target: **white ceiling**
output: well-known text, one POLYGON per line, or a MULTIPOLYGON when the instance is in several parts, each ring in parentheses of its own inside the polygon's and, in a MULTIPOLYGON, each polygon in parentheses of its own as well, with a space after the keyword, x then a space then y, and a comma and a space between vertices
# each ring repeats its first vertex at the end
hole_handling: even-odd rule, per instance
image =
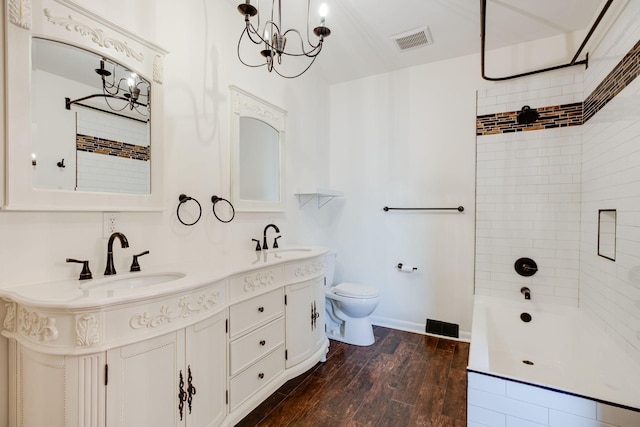
MULTIPOLYGON (((480 52, 480 0, 313 0, 311 4, 311 25, 318 21, 316 10, 321 1, 327 2, 329 9, 326 24, 333 32, 326 40, 322 52, 314 66, 320 68, 328 82, 336 83, 408 67, 480 52), (400 52, 391 36, 423 27, 428 27, 433 40, 433 44, 400 52)), ((488 0, 487 7, 486 41, 488 50, 561 34, 588 29, 604 4, 604 0, 488 0)), ((301 32, 305 32, 305 23, 297 17, 305 15, 296 9, 306 5, 306 1, 282 0, 283 7, 282 18, 283 26, 287 28, 296 26, 301 32)), ((259 5, 263 13, 269 9, 270 1, 262 0, 259 5)), ((238 15, 239 34, 242 28, 242 17, 238 15)), ((297 60, 293 58, 284 58, 282 62, 297 60)), ((236 6, 241 0, 229 0, 236 6)))

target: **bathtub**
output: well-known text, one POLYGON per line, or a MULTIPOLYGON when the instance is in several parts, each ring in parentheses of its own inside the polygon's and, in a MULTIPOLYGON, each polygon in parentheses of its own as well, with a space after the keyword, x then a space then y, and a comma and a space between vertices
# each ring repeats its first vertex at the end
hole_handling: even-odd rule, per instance
POLYGON ((577 308, 536 303, 534 294, 532 301, 518 301, 482 296, 475 297, 468 371, 468 426, 640 426, 640 365, 627 354, 587 316, 577 308), (526 312, 532 319, 525 323, 527 319, 526 312))

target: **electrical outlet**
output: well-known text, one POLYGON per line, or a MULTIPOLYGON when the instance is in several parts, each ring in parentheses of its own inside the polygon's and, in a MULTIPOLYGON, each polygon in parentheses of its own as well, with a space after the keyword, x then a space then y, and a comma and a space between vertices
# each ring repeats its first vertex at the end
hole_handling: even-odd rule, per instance
POLYGON ((103 212, 103 238, 110 238, 111 234, 117 231, 118 223, 118 212, 103 212))

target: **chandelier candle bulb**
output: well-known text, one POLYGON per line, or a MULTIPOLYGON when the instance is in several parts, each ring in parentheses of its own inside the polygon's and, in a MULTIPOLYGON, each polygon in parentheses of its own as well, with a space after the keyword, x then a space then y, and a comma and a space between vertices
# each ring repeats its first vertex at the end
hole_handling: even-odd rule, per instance
POLYGON ((320 6, 319 10, 319 14, 321 19, 321 25, 324 25, 325 23, 328 12, 328 7, 326 3, 322 3, 320 6))

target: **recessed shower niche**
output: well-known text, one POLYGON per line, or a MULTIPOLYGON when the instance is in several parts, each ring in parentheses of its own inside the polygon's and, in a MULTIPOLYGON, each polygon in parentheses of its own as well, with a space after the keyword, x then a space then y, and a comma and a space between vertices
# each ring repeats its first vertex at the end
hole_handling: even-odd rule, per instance
POLYGON ((609 209, 605 210, 599 210, 598 217, 598 255, 613 261, 615 261, 616 255, 616 235, 617 213, 616 209, 609 209))

